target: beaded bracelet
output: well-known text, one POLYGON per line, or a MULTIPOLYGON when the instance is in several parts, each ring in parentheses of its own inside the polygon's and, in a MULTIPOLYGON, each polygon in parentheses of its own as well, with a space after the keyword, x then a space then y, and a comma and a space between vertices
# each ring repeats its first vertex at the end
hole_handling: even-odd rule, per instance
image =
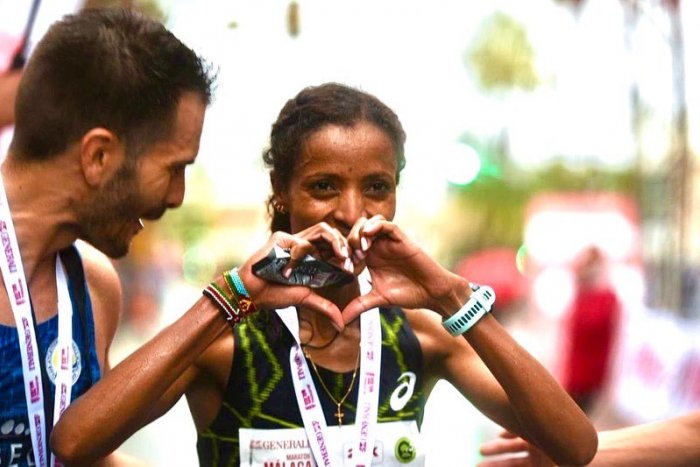
POLYGON ((224 314, 226 320, 232 328, 245 317, 256 312, 257 310, 241 280, 236 267, 231 270, 223 273, 224 284, 226 285, 226 290, 216 281, 211 282, 203 291, 203 294, 212 300, 224 314))

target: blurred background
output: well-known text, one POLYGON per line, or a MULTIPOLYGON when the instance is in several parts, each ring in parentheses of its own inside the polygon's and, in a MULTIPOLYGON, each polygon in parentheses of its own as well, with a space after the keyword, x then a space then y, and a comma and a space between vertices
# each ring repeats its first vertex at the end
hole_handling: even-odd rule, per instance
MULTIPOLYGON (((407 132, 406 165, 399 188, 397 221, 443 264, 475 282, 493 284, 499 297, 494 314, 561 381, 601 429, 655 420, 700 407, 700 195, 697 149, 700 140, 700 31, 700 2, 673 0, 532 0, 424 2, 400 0, 130 1, 87 0, 86 6, 128 5, 156 17, 218 69, 218 90, 206 118, 198 162, 189 169, 185 205, 148 226, 136 239, 129 257, 116 263, 124 283, 125 309, 111 359, 116 363, 182 313, 214 274, 243 260, 270 235, 264 207, 270 184, 260 159, 272 124, 283 104, 305 86, 336 80, 375 94, 397 112, 407 132)), ((476 461, 478 444, 499 431, 447 384, 439 384, 430 398, 423 430, 429 465, 471 465, 476 461)), ((158 465, 196 465, 194 429, 184 400, 171 412, 133 437, 123 449, 158 465)), ((5 13, 15 2, 0 0, 0 23, 15 24, 5 13)))

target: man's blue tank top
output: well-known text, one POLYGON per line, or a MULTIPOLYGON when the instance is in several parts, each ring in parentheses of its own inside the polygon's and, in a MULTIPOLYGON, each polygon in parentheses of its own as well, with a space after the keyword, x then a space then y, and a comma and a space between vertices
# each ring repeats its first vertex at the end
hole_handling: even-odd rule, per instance
MULTIPOLYGON (((24 388, 20 350, 16 327, 0 326, 0 466, 30 466, 34 465, 24 388)), ((82 274, 76 274, 67 267, 68 281, 73 307, 73 319, 72 328, 74 349, 72 400, 82 394, 100 378, 100 371, 95 348, 94 324, 91 303, 86 283, 82 274), (80 313, 74 291, 81 287, 85 294, 84 317, 80 313)), ((44 375, 48 382, 44 387, 44 397, 48 399, 47 407, 51 408, 50 413, 46 413, 47 421, 47 440, 53 423, 53 411, 55 368, 54 362, 58 363, 57 358, 47 359, 47 355, 52 355, 57 342, 58 328, 58 316, 56 315, 48 320, 36 326, 40 360, 45 369, 44 375)), ((75 251, 75 256, 79 259, 76 248, 72 247, 75 251)))

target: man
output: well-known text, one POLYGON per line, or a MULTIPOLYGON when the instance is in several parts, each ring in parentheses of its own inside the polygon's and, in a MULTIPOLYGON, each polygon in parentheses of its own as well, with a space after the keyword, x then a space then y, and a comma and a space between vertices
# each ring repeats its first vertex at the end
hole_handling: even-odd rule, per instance
POLYGON ((25 68, 16 99, 14 137, 0 171, 5 190, 0 190, 0 236, 4 254, 0 254, 0 268, 7 293, 0 295, 0 353, 3 357, 0 379, 0 465, 47 465, 54 460, 46 445, 54 423, 70 401, 86 391, 109 367, 108 350, 116 329, 121 298, 119 278, 105 255, 116 258, 127 254, 132 238, 143 228, 142 219, 154 220, 182 203, 185 189, 184 169, 196 159, 205 111, 210 101, 212 78, 201 59, 160 24, 125 10, 94 10, 68 16, 52 26, 38 45, 25 68), (90 244, 78 254, 73 243, 80 238, 90 244))
MULTIPOLYGON (((598 450, 589 467, 680 467, 700 465, 700 410, 695 410, 685 415, 649 423, 600 432, 598 450)), ((486 458, 479 463, 479 467, 555 467, 554 463, 536 447, 521 438, 515 436, 508 432, 503 432, 500 438, 482 444, 480 451, 486 458)))

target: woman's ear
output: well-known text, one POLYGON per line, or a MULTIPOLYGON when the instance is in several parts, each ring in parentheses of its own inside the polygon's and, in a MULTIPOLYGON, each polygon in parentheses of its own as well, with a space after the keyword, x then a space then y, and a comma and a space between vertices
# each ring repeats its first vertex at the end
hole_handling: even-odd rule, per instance
POLYGON ((125 150, 124 146, 116 135, 112 132, 104 128, 93 128, 83 135, 80 142, 80 161, 82 170, 87 184, 92 187, 96 187, 102 184, 105 179, 109 178, 123 162, 125 157, 125 150))
POLYGON ((286 205, 287 203, 287 196, 286 192, 282 189, 281 185, 274 171, 270 171, 270 181, 273 193, 273 199, 277 202, 286 205))

